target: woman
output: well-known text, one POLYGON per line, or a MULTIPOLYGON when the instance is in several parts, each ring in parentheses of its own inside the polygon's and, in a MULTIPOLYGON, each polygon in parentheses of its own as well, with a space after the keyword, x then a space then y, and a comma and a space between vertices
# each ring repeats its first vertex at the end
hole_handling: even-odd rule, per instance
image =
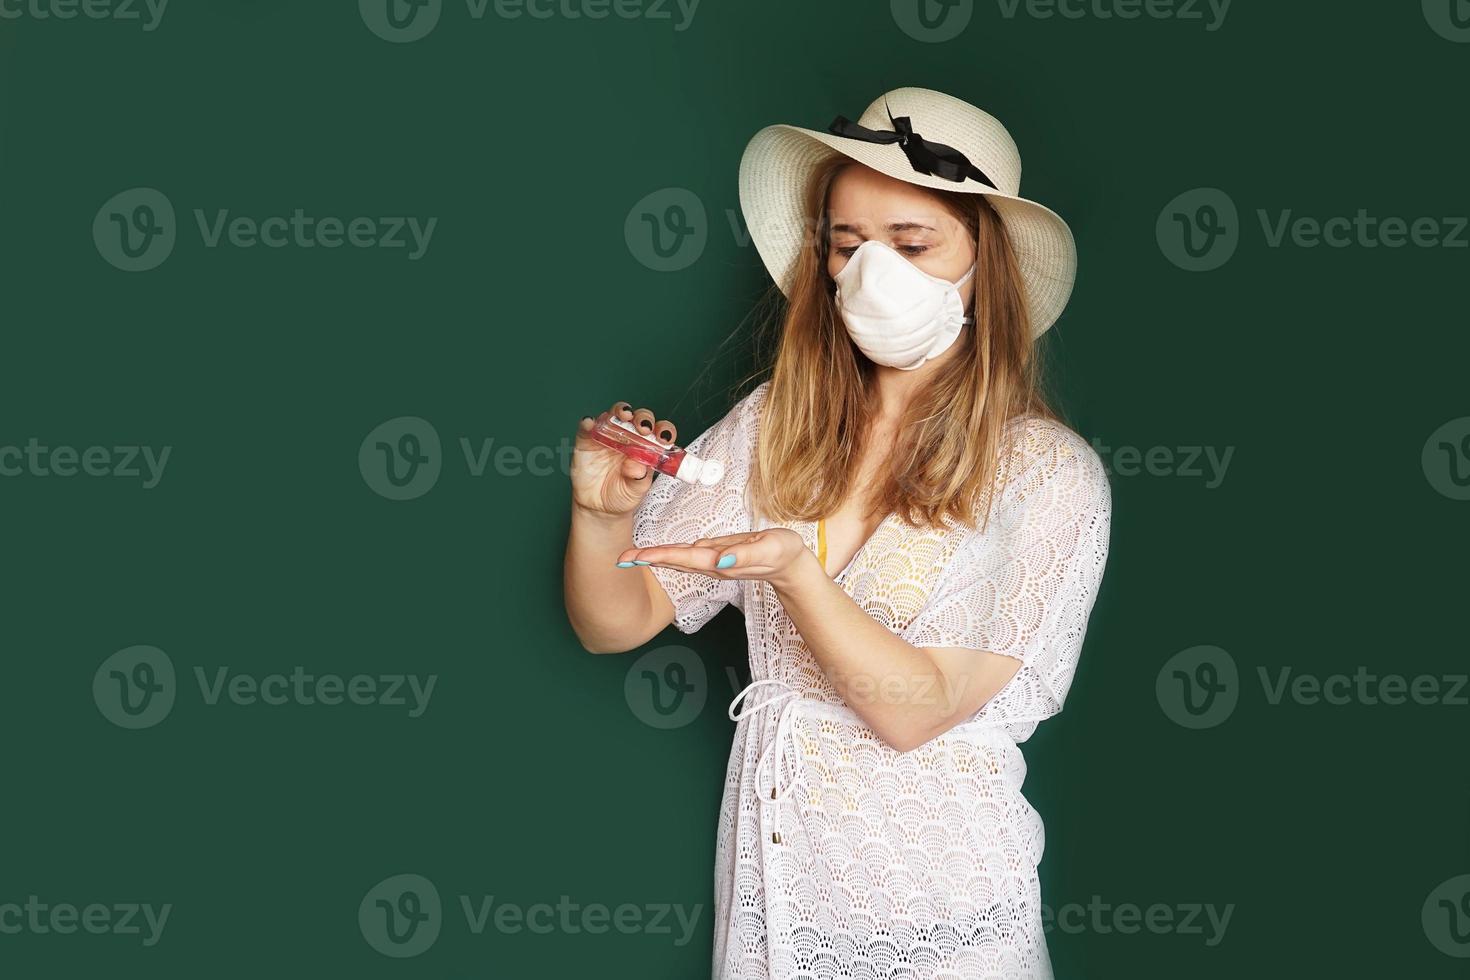
MULTIPOLYGON (((839 116, 827 132, 771 126, 752 139, 741 165, 741 205, 761 256, 789 299, 771 375, 687 448, 726 463, 727 477, 713 489, 666 478, 590 440, 582 420, 572 466, 573 510, 565 579, 568 619, 587 650, 614 653, 640 647, 670 623, 691 634, 728 603, 744 612, 753 681, 729 707, 737 724, 718 827, 713 973, 718 979, 1050 977, 1038 881, 1043 825, 1020 791, 1026 768, 1017 745, 1063 706, 1105 562, 1112 504, 1100 458, 1055 416, 1039 393, 1033 341, 1056 320, 1069 295, 1076 260, 1069 229, 1053 212, 1018 197, 1019 155, 998 120, 940 92, 908 88, 886 93, 854 124, 839 116)), ((678 441, 674 424, 622 401, 613 408, 663 442, 678 441)))

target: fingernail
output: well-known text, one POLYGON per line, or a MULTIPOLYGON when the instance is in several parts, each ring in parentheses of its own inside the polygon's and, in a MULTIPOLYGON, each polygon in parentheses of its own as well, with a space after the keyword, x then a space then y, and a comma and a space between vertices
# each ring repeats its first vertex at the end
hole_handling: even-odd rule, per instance
POLYGON ((628 561, 621 561, 616 563, 616 567, 623 568, 629 568, 634 567, 634 562, 628 561))
POLYGON ((715 568, 724 569, 733 566, 736 562, 736 556, 733 554, 727 554, 719 559, 715 568))
POLYGON ((639 565, 646 566, 651 564, 651 562, 644 560, 634 560, 633 563, 635 565, 639 565))

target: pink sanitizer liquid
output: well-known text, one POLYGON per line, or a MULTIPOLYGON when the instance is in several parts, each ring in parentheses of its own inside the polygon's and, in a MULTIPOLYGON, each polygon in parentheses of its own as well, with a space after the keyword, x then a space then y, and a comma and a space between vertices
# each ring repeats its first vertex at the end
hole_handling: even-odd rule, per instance
POLYGON ((723 478, 725 468, 721 460, 701 459, 676 446, 667 446, 645 436, 634 424, 615 417, 609 409, 598 416, 590 433, 591 438, 603 445, 618 451, 663 473, 689 483, 713 486, 723 478))

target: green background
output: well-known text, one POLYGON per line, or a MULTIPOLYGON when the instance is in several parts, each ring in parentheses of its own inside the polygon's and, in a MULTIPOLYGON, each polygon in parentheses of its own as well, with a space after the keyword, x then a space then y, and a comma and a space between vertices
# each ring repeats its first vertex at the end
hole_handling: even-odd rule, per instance
POLYGON ((1027 794, 1048 825, 1042 888, 1047 904, 1235 904, 1223 943, 1193 934, 1050 933, 1058 977, 1464 976, 1426 937, 1419 910, 1435 886, 1470 869, 1467 707, 1268 704, 1255 672, 1448 674, 1466 671, 1464 559, 1470 504, 1435 492, 1419 460, 1431 431, 1466 414, 1465 248, 1269 247, 1255 214, 1464 216, 1463 91, 1470 48, 1434 33, 1418 5, 1235 3, 1218 31, 1197 20, 1038 17, 982 2, 956 40, 926 44, 900 30, 887 3, 703 0, 685 31, 675 19, 474 18, 452 0, 428 37, 397 45, 373 36, 352 3, 176 2, 152 32, 136 21, 0 18, 0 281, 4 290, 0 446, 173 446, 163 481, 24 475, 0 479, 4 524, 0 902, 173 903, 162 942, 145 949, 136 936, 0 934, 0 976, 706 977, 709 972, 715 818, 731 734, 729 666, 745 673, 742 623, 733 609, 692 637, 670 630, 648 646, 691 646, 708 667, 707 704, 693 724, 666 732, 639 721, 622 694, 633 658, 585 655, 566 622, 559 587, 569 498, 564 474, 469 473, 458 443, 559 447, 581 417, 624 398, 676 421, 687 439, 724 414, 751 364, 746 318, 769 279, 737 223, 736 167, 749 136, 775 121, 820 128, 897 86, 936 87, 1003 119, 1024 152, 1023 193, 1061 212, 1076 232, 1081 264, 1074 299, 1046 345, 1072 426, 1112 447, 1235 447, 1220 488, 1186 476, 1115 475, 1111 556, 1068 708, 1027 743, 1027 794), (205 248, 192 209, 265 217, 300 208, 313 216, 438 216, 430 250, 205 248), (291 672, 439 675, 430 708, 206 705, 192 671, 291 672), (665 935, 469 934, 456 905, 461 893, 506 901, 704 905, 692 943, 665 935), (358 932, 357 905, 377 881, 406 871, 431 878, 449 907, 438 943, 414 960, 384 958, 358 932), (182 681, 174 711, 157 727, 127 732, 104 719, 89 691, 101 661, 134 643, 166 650, 182 681), (134 186, 159 188, 178 210, 179 242, 158 269, 127 274, 104 262, 89 230, 104 201, 134 186), (1154 693, 1165 660, 1201 643, 1228 649, 1243 675, 1239 708, 1222 726, 1193 732, 1168 721, 1154 693), (1193 187, 1223 188, 1240 209, 1239 250, 1220 270, 1190 274, 1166 260, 1154 231, 1164 204, 1193 187), (373 492, 355 462, 365 434, 399 415, 428 419, 443 441, 443 474, 428 494, 398 503, 373 492), (706 207, 708 246, 688 269, 658 273, 638 260, 623 233, 636 201, 669 186, 691 190, 706 207))

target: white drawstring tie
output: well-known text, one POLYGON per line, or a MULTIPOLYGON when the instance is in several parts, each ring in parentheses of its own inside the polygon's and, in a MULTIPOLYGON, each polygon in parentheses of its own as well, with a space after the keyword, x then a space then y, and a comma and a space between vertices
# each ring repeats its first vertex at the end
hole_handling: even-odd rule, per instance
POLYGON ((781 801, 791 789, 794 782, 794 772, 789 774, 784 786, 780 782, 784 757, 784 743, 791 734, 794 711, 801 702, 798 692, 784 681, 769 678, 753 681, 737 694, 730 704, 727 713, 730 720, 738 722, 755 713, 785 702, 777 716, 775 736, 758 758, 755 773, 757 795, 765 802, 760 786, 760 772, 771 759, 771 786, 770 799, 774 804, 772 843, 782 843, 780 833, 781 801), (736 712, 741 702, 755 689, 765 685, 772 685, 784 688, 783 692, 736 712))

